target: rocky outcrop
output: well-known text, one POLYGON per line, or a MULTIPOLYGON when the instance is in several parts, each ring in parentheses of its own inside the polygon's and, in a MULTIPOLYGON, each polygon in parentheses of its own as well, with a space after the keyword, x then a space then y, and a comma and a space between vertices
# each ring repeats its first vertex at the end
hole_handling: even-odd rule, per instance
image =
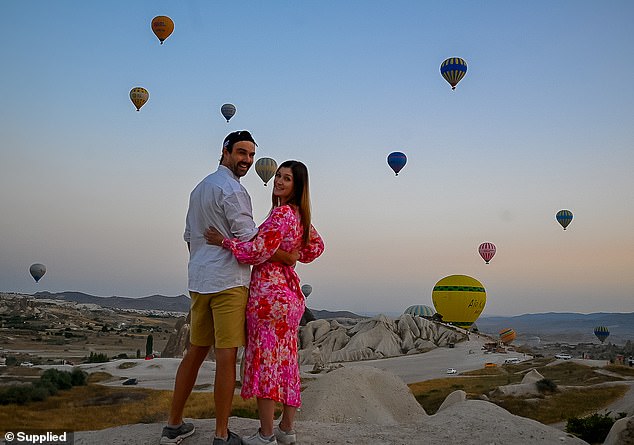
POLYGON ((613 425, 608 435, 603 443, 606 445, 634 445, 634 415, 617 420, 613 425))
POLYGON ((299 359, 300 364, 318 364, 376 359, 429 351, 437 347, 467 340, 467 335, 444 325, 420 317, 403 314, 397 319, 391 319, 383 315, 370 319, 363 320, 350 327, 346 327, 337 321, 317 320, 309 323, 300 330, 299 359))
POLYGON ((537 382, 544 379, 544 378, 537 370, 533 369, 527 373, 519 384, 512 384, 501 386, 491 392, 491 395, 495 397, 511 396, 515 396, 538 395, 540 392, 537 386, 537 382))
POLYGON ((406 384, 394 374, 371 367, 342 367, 320 377, 315 382, 311 382, 302 393, 302 408, 297 414, 297 419, 331 423, 354 423, 378 425, 392 425, 417 423, 428 416, 425 411, 416 400, 406 384))
POLYGON ((185 351, 189 347, 191 315, 190 312, 185 319, 179 319, 176 324, 175 329, 175 333, 171 334, 166 345, 161 353, 161 357, 168 358, 178 358, 183 356, 185 351))

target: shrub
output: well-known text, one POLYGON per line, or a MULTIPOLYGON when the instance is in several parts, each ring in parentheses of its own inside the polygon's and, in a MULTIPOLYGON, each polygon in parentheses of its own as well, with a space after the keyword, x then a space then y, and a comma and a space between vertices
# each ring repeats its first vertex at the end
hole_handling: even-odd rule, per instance
POLYGON ((81 368, 74 368, 70 374, 71 378, 71 382, 72 386, 84 386, 87 384, 88 374, 80 369, 81 368))
POLYGON ((542 393, 552 393, 557 391, 557 384, 553 381, 549 379, 545 378, 536 382, 536 386, 539 392, 542 393))
POLYGON ((47 369, 41 377, 41 381, 50 381, 56 388, 61 389, 69 389, 73 387, 70 373, 64 371, 60 371, 56 369, 47 369))
MULTIPOLYGON (((613 419, 609 412, 605 414, 599 414, 595 413, 589 416, 581 418, 576 418, 576 417, 568 419, 566 426, 566 431, 576 436, 589 443, 596 444, 603 443, 614 423, 617 419, 613 419)), ((619 413, 620 419, 623 415, 623 413, 619 413)))
POLYGON ((102 363, 107 362, 109 361, 107 355, 103 353, 97 353, 91 352, 89 357, 88 358, 88 363, 102 363))
POLYGON ((31 394, 32 396, 33 386, 31 385, 19 385, 13 385, 0 392, 0 404, 4 405, 9 404, 16 404, 23 405, 27 403, 32 400, 31 394))
MULTIPOLYGON (((49 380, 44 380, 40 379, 40 380, 33 383, 32 382, 33 387, 39 391, 45 391, 46 395, 46 396, 51 395, 56 395, 58 391, 58 388, 49 380)), ((40 399, 43 400, 45 399, 40 399)))

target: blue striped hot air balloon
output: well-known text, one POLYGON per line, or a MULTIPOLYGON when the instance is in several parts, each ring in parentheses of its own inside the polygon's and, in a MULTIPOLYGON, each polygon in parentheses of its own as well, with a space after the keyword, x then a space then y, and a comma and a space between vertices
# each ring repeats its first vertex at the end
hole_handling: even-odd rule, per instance
POLYGON ((603 343, 607 338, 610 334, 609 329, 605 326, 598 326, 594 328, 594 333, 597 338, 603 343))
POLYGON ((407 162, 407 158, 405 154, 401 152, 391 152, 387 158, 387 162, 390 167, 395 173, 397 177, 398 174, 407 162))
POLYGON ((447 59, 441 64, 440 69, 441 74, 445 79, 451 86, 454 91, 456 86, 460 81, 466 74, 467 70, 467 64, 465 60, 461 58, 457 57, 452 57, 447 59))
POLYGON ((404 314, 409 314, 413 316, 426 317, 432 318, 435 313, 435 311, 430 307, 426 305, 413 305, 405 309, 404 314))
POLYGON ((563 228, 565 230, 568 225, 569 225, 573 218, 573 213, 569 210, 561 210, 556 214, 556 218, 559 223, 563 228))

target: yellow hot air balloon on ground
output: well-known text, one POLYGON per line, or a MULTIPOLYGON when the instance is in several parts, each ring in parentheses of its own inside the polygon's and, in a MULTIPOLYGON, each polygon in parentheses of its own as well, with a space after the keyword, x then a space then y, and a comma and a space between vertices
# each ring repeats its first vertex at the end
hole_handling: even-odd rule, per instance
POLYGON ((277 165, 275 159, 265 157, 258 159, 255 164, 255 169, 258 176, 263 180, 265 187, 268 181, 274 176, 277 169, 277 165))
POLYGON ((436 312, 441 315, 443 321, 466 329, 470 328, 473 323, 477 320, 484 308, 486 303, 486 292, 482 284, 477 280, 471 277, 464 275, 452 275, 444 278, 437 282, 432 292, 432 299, 436 312))
POLYGON ((152 19, 151 26, 154 33, 160 41, 161 45, 163 44, 164 40, 170 36, 174 29, 174 23, 170 17, 164 16, 158 16, 152 19))
POLYGON ((149 98, 149 94, 147 90, 141 87, 134 87, 130 92, 130 98, 138 112, 142 106, 147 102, 149 98))

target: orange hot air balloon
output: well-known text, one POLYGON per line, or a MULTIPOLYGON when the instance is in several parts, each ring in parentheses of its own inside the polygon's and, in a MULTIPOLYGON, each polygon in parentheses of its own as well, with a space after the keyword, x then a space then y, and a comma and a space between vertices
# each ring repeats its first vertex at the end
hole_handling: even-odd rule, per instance
POLYGON ((499 331, 499 335, 500 341, 506 345, 510 344, 516 337, 516 332, 511 328, 506 328, 508 329, 503 329, 499 331))
POLYGON ((142 106, 147 102, 149 98, 149 94, 147 90, 141 87, 134 87, 130 92, 130 98, 138 112, 142 106))
POLYGON ((154 33, 160 41, 161 45, 172 33, 174 29, 174 23, 170 17, 164 16, 158 16, 152 19, 151 26, 154 33))

